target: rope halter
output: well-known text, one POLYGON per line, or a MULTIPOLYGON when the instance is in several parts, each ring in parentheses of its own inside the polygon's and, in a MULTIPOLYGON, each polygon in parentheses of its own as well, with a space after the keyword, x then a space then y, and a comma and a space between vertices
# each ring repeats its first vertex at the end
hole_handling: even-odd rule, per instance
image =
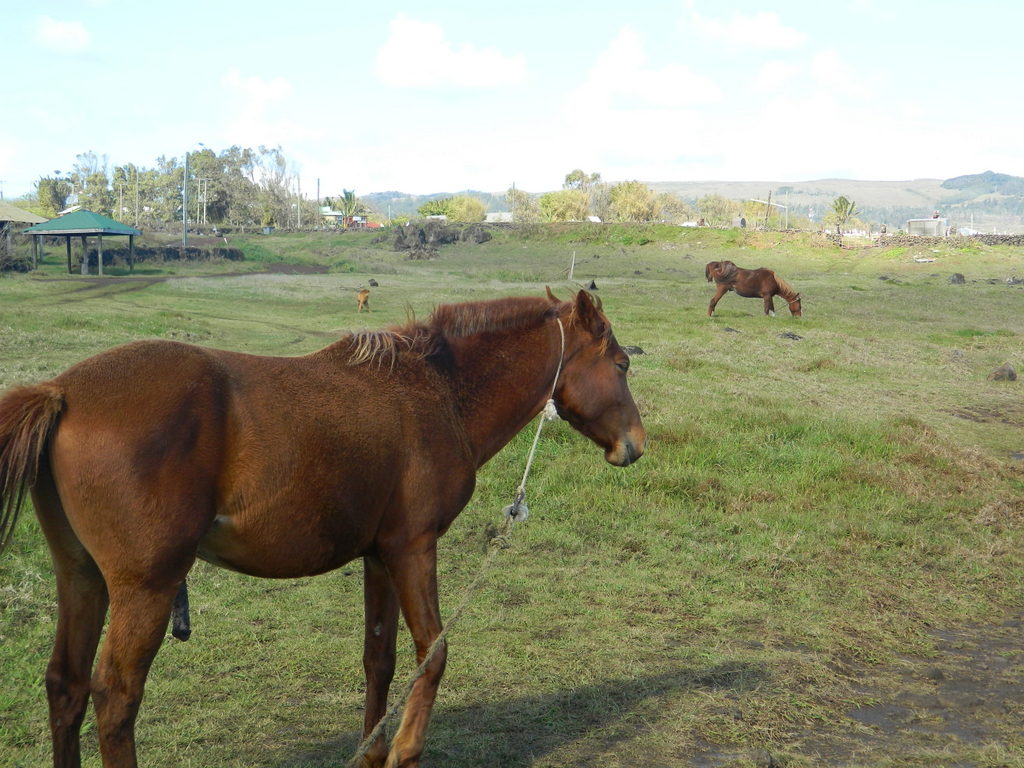
POLYGON ((529 452, 523 476, 521 482, 517 488, 513 503, 505 507, 503 511, 508 519, 506 528, 510 529, 512 523, 526 521, 529 511, 525 502, 526 492, 526 483, 536 451, 541 432, 546 421, 554 420, 558 415, 554 397, 564 360, 565 350, 565 333, 563 324, 560 318, 556 318, 560 333, 560 340, 561 346, 559 359, 551 389, 550 396, 541 412, 533 442, 529 452))

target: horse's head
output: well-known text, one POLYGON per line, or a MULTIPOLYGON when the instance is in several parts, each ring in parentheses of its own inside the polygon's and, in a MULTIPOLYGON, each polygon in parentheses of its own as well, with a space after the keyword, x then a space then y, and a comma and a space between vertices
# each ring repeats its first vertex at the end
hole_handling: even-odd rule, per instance
POLYGON ((710 262, 706 264, 705 273, 707 282, 712 282, 714 279, 714 274, 717 270, 720 265, 720 262, 710 262))
POLYGON ((802 316, 801 298, 800 294, 796 294, 793 299, 788 301, 789 308, 792 315, 798 317, 802 316))
POLYGON ((616 341, 606 317, 588 292, 581 290, 562 313, 565 330, 565 350, 563 366, 554 397, 559 415, 585 436, 604 449, 606 461, 617 466, 628 466, 643 454, 646 444, 646 433, 626 380, 630 359, 616 341))

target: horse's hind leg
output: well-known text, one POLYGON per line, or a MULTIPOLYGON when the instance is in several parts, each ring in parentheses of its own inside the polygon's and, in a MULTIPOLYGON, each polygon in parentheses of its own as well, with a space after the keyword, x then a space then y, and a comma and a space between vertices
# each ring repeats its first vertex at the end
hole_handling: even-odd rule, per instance
POLYGON ((41 527, 48 541, 56 576, 58 603, 58 615, 55 641, 45 680, 49 706, 54 768, 80 768, 80 729, 88 701, 93 663, 107 608, 106 586, 96 564, 70 527, 44 460, 33 493, 34 504, 41 527))
POLYGON ((172 607, 182 576, 160 580, 159 586, 141 574, 108 574, 110 597, 110 622, 92 685, 103 766, 110 768, 137 768, 134 726, 149 669, 166 632, 172 607))

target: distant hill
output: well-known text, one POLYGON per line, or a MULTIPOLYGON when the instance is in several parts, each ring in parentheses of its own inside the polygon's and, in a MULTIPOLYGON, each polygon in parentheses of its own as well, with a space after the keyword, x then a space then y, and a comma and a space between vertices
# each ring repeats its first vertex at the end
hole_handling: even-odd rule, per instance
MULTIPOLYGON (((987 172, 942 180, 930 178, 898 181, 877 181, 838 179, 825 179, 797 182, 761 181, 669 181, 646 182, 654 191, 672 193, 691 203, 706 195, 715 194, 736 200, 765 199, 771 194, 773 202, 786 206, 793 214, 819 223, 837 197, 844 196, 854 201, 861 212, 860 218, 876 226, 885 225, 892 233, 906 226, 906 219, 930 217, 936 209, 955 228, 970 226, 984 232, 1024 233, 1024 177, 987 172)), ((415 195, 394 191, 371 193, 360 198, 384 216, 415 216, 418 208, 428 200, 464 194, 478 198, 485 203, 488 211, 508 211, 504 194, 465 190, 460 192, 441 192, 428 195, 415 195)))
POLYGON ((954 190, 973 197, 978 197, 992 194, 1008 196, 1019 196, 1024 195, 1024 178, 987 171, 981 174, 968 175, 951 178, 942 183, 943 188, 954 190))
POLYGON ((861 212, 860 218, 877 226, 885 224, 891 232, 904 227, 907 219, 929 217, 936 209, 955 228, 971 226, 985 232, 1024 232, 1024 178, 990 172, 947 179, 920 179, 897 181, 877 181, 838 179, 827 179, 799 182, 719 182, 709 181, 687 182, 648 182, 649 186, 657 192, 670 192, 692 202, 707 194, 717 194, 736 200, 763 199, 771 192, 773 202, 788 206, 791 213, 820 221, 835 199, 841 195, 853 200, 861 212))

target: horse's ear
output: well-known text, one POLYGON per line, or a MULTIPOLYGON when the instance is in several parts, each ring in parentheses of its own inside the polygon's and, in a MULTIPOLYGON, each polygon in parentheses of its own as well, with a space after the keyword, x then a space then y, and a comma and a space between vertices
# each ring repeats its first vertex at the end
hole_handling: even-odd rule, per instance
POLYGON ((561 303, 560 300, 555 297, 549 286, 545 286, 546 294, 548 299, 552 304, 556 304, 561 303))
POLYGON ((581 289, 576 295, 575 308, 575 315, 581 326, 587 328, 594 336, 600 336, 604 334, 607 326, 599 308, 595 303, 590 293, 581 289))

